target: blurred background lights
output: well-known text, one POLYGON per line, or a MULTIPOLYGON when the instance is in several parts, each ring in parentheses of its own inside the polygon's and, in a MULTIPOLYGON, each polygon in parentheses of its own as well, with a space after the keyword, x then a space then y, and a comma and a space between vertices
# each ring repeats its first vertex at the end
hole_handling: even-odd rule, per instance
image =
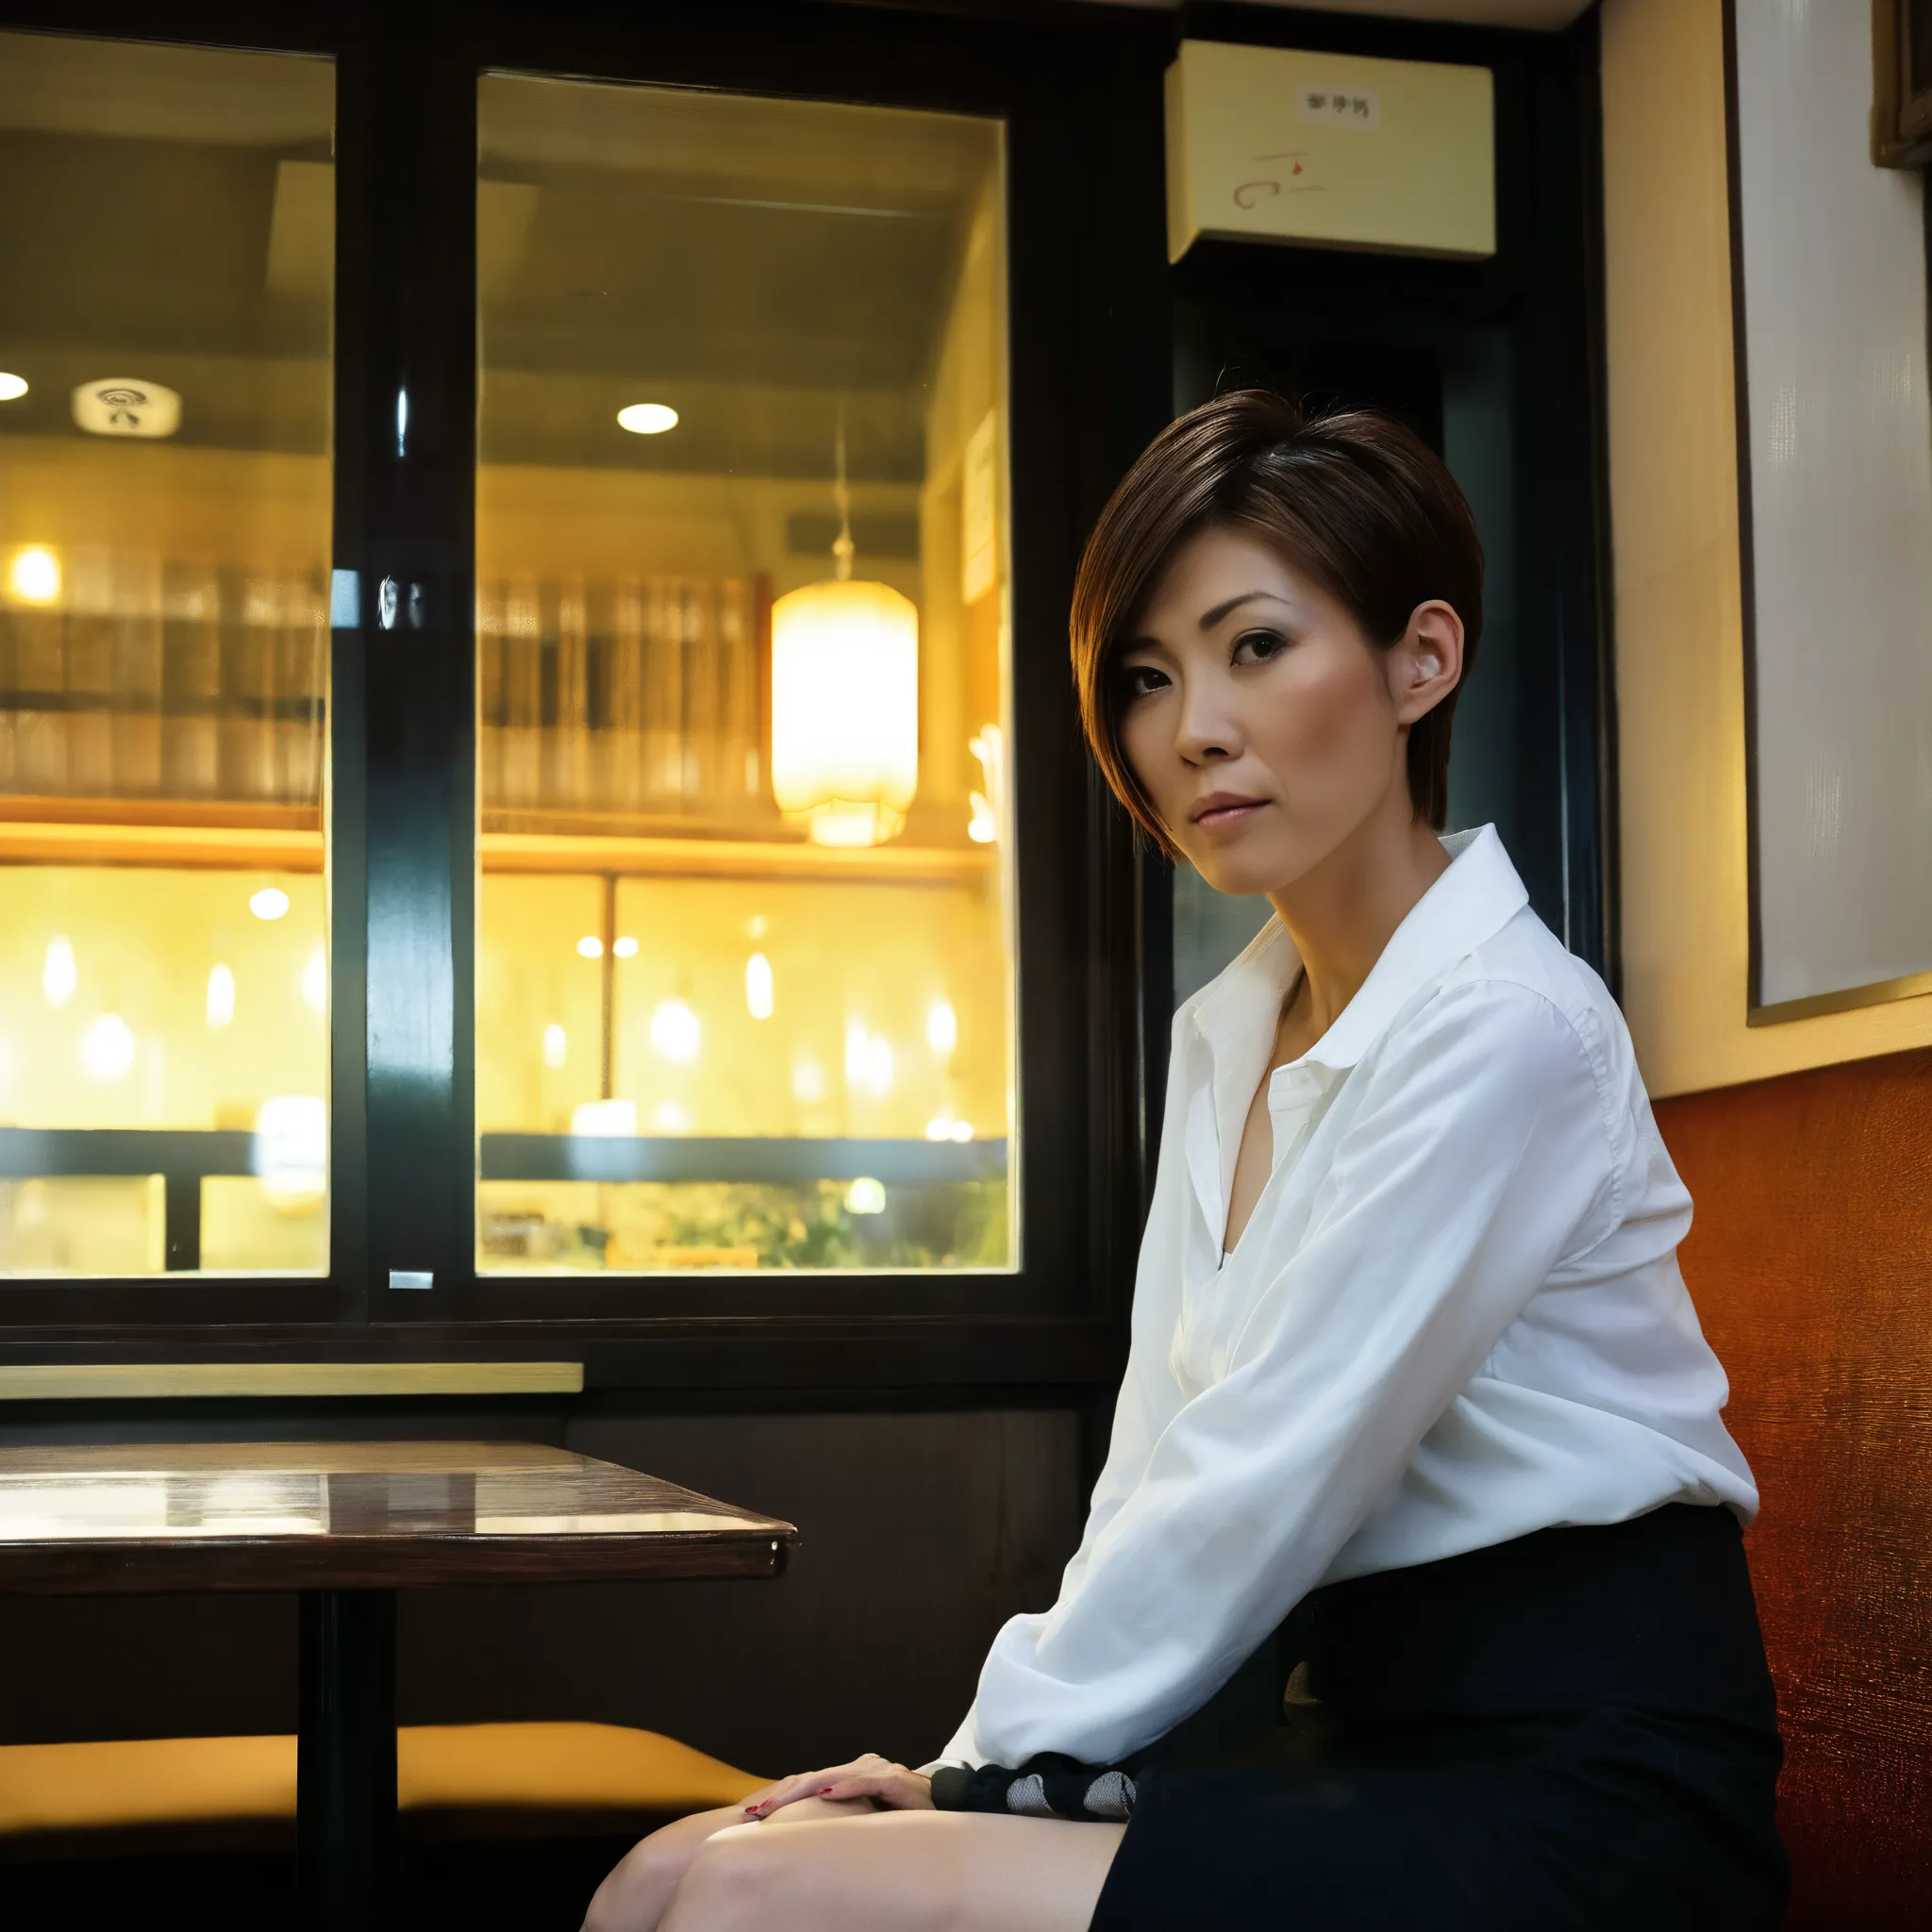
POLYGON ((579 1104, 573 1109, 571 1131, 575 1136, 635 1138, 637 1131, 637 1111, 635 1102, 628 1099, 606 1099, 579 1104))
POLYGON ((689 1062, 699 1055, 702 1032, 697 1016, 685 1001, 675 998, 661 1002, 653 1012, 649 1027, 651 1047, 661 1057, 675 1062, 689 1062))
POLYGON ((602 940, 593 935, 585 935, 577 941, 575 949, 579 956, 587 959, 596 959, 602 958, 603 950, 602 940))
POLYGON ((77 965, 70 939, 62 933, 50 939, 45 952, 42 978, 42 991, 49 1004, 58 1008, 65 1007, 77 987, 77 965))
POLYGON ((772 1017, 774 1010, 774 983, 771 963, 763 952, 754 952, 747 959, 745 969, 745 992, 747 1007, 752 1018, 762 1020, 772 1017))
POLYGON ((15 598, 29 604, 45 605, 55 603, 60 595, 62 578, 58 560, 50 549, 36 545, 20 550, 12 558, 8 575, 9 587, 15 598))
POLYGON ((981 767, 984 789, 970 791, 968 838, 975 843, 990 844, 998 841, 998 820, 993 801, 1001 796, 1003 780, 1004 741, 1000 726, 989 723, 969 742, 969 750, 981 767))
POLYGON ((227 964, 219 961, 210 968, 206 995, 206 1020, 210 1028, 223 1028, 231 1024, 234 1017, 236 990, 233 972, 227 964))
POLYGON ((686 1108, 675 1101, 663 1101, 653 1109, 652 1124, 658 1133, 675 1135, 690 1132, 691 1118, 686 1108))
POLYGON ((325 1012, 327 997, 327 963, 323 946, 319 942, 311 952, 302 971, 300 982, 303 996, 310 1008, 319 1014, 325 1012))
POLYGON ((679 421, 678 411, 661 403, 636 403, 620 409, 617 415, 618 424, 627 431, 641 435, 660 434, 674 428, 679 421))
POLYGON ((623 936, 615 940, 612 948, 613 954, 620 958, 632 958, 639 953, 639 942, 634 937, 623 936))
POLYGON ((927 1141, 967 1142, 974 1137, 971 1123, 957 1119, 946 1113, 941 1113, 927 1123, 924 1135, 927 1141))
POLYGON ((105 1013, 92 1022, 83 1034, 80 1048, 82 1063, 87 1073, 98 1081, 112 1081, 124 1077, 132 1067, 136 1054, 136 1043, 133 1033, 124 1019, 114 1013, 105 1013))
POLYGON ((950 1056, 958 1046, 958 1022, 956 1010, 948 1001, 941 999, 933 1002, 928 1009, 926 1019, 926 1037, 931 1049, 938 1055, 950 1056))
POLYGON ((0 373, 0 401, 10 401, 25 394, 28 391, 29 385, 24 377, 12 373, 0 373))
POLYGON ((856 1215, 874 1215, 883 1212, 887 1204, 885 1188, 876 1178, 863 1176, 853 1180, 847 1191, 844 1204, 848 1211, 856 1215))
POLYGON ((808 1058, 801 1058, 792 1064, 791 1089, 794 1098, 805 1105, 815 1104, 823 1100, 825 1094, 825 1082, 824 1073, 817 1061, 808 1058))
POLYGON ((253 1163, 270 1205, 280 1214, 293 1216, 311 1211, 321 1204, 325 1192, 327 1143, 327 1105, 320 1095, 277 1095, 263 1101, 256 1116, 253 1163))
POLYGON ((566 1065, 568 1041, 565 1027, 553 1024, 544 1028, 542 1039, 542 1054, 545 1066, 554 1070, 562 1068, 566 1065))
POLYGON ((291 903, 288 894, 279 888, 268 887, 255 892, 249 899, 249 908, 256 918, 268 922, 279 920, 288 912, 291 903))
POLYGON ((845 1069, 848 1087, 882 1099, 890 1091, 893 1081, 894 1064, 891 1044, 882 1036, 872 1034, 863 1022, 856 1019, 848 1022, 846 1030, 845 1069))

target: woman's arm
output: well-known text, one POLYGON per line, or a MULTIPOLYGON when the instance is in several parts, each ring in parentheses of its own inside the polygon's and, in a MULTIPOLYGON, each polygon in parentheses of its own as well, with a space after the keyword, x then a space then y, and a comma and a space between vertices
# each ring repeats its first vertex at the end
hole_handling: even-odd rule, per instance
POLYGON ((1307 1231, 1269 1281, 1236 1343, 1226 1377, 1177 1409, 1152 1445, 1135 1484, 1082 1545, 1082 1584, 1043 1615, 1015 1618, 999 1633, 983 1672, 971 1724, 982 1754, 1010 1765, 1049 1750, 1098 1764, 1124 1759, 1200 1706, 1307 1591, 1401 1474, 1421 1441, 1553 1271, 1608 1234, 1621 1212, 1603 1064, 1559 1010, 1527 988, 1491 981, 1443 991, 1383 1046, 1324 1181, 1307 1231))

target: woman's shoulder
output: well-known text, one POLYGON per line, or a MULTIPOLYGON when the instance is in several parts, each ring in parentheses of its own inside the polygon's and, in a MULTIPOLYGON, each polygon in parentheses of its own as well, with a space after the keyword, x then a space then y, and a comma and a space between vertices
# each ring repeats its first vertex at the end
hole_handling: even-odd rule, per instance
POLYGON ((1626 1025, 1604 981, 1588 963, 1569 952, 1532 909, 1524 907, 1490 937, 1451 964, 1413 1000, 1379 1043, 1384 1063, 1456 1042, 1502 1076, 1512 1064, 1549 1076, 1588 1074, 1608 1111, 1618 1111, 1641 1088, 1626 1025))

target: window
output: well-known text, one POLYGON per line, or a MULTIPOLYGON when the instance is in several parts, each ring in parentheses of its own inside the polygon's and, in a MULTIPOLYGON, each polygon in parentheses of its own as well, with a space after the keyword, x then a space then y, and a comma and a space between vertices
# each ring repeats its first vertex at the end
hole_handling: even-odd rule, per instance
POLYGON ((1015 961, 1008 757, 1005 237, 1000 123, 963 116, 494 75, 481 82, 477 245, 482 368, 476 538, 481 853, 476 1044, 479 1271, 1010 1270, 1019 1260, 1013 1155, 1015 961))
POLYGON ((125 1276, 195 1270, 322 1273, 327 1269, 328 1008, 324 806, 329 618, 333 68, 323 59, 0 33, 0 258, 8 266, 0 334, 0 1274, 125 1276))

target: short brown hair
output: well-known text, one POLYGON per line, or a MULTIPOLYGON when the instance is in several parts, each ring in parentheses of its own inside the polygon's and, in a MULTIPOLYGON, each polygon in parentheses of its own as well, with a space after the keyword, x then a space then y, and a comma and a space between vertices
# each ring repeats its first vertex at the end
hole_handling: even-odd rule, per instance
MULTIPOLYGON (((1270 390, 1247 389, 1224 393, 1170 424, 1140 457, 1101 514, 1081 558, 1072 603, 1071 641, 1083 729, 1108 783, 1145 832, 1172 857, 1174 848, 1121 751, 1112 666, 1160 572, 1181 542, 1212 526, 1254 531, 1347 608, 1372 643, 1388 649, 1400 640, 1416 607, 1438 598, 1453 608, 1464 625, 1464 680, 1481 633, 1483 554, 1472 512, 1445 464, 1414 433, 1390 416, 1362 408, 1306 414, 1299 404, 1270 390)), ((1460 682, 1409 730, 1407 775, 1415 814, 1440 831, 1446 822, 1449 738, 1460 682)))

